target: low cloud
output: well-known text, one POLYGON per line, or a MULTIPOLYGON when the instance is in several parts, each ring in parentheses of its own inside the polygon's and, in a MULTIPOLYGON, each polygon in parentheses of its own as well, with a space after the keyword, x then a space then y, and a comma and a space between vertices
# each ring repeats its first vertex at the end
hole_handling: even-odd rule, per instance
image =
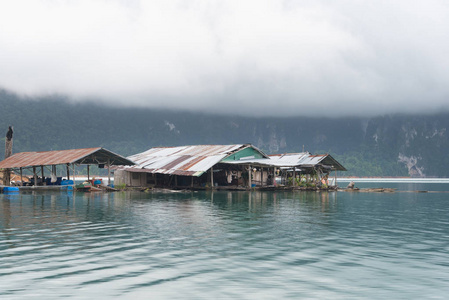
POLYGON ((207 112, 252 115, 281 116, 306 115, 315 116, 370 115, 397 112, 433 112, 449 108, 449 5, 444 1, 318 1, 121 1, 117 0, 99 1, 16 0, 0 2, 0 87, 28 96, 37 96, 56 93, 66 95, 75 101, 97 98, 112 105, 140 106, 159 108, 198 110, 207 112))

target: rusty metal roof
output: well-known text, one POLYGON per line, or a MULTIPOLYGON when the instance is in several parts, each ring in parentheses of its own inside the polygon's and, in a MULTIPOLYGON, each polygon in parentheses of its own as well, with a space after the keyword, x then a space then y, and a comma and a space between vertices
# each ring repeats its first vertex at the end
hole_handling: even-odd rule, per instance
POLYGON ((135 165, 133 161, 105 149, 99 147, 97 148, 90 148, 39 152, 27 152, 17 153, 0 162, 0 168, 14 168, 51 165, 70 164, 74 163, 79 164, 107 164, 109 159, 110 165, 135 165))
POLYGON ((160 147, 152 148, 144 152, 128 157, 131 160, 135 162, 137 166, 131 167, 127 167, 126 170, 132 172, 143 172, 165 174, 191 176, 199 176, 208 170, 223 159, 236 152, 248 147, 251 147, 260 152, 257 148, 247 144, 237 144, 233 145, 199 145, 175 147, 160 147))

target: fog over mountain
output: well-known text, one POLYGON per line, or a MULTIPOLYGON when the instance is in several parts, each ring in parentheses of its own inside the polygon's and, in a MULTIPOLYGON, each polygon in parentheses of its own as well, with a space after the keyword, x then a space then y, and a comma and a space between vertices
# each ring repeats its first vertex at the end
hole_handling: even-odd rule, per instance
MULTIPOLYGON (((236 144, 251 143, 269 154, 308 151, 312 153, 329 153, 342 163, 348 170, 345 175, 368 176, 390 176, 449 177, 449 113, 405 115, 397 114, 374 117, 345 117, 335 118, 313 117, 265 117, 227 116, 194 112, 159 110, 144 108, 114 108, 94 103, 68 104, 63 98, 55 97, 43 99, 25 99, 13 94, 0 90, 0 129, 6 133, 9 125, 14 125, 14 147, 13 152, 57 150, 100 146, 126 156, 138 153, 157 146, 173 146, 203 144, 236 144)), ((0 157, 3 157, 4 148, 0 147, 0 157)))
POLYGON ((0 1, 0 129, 15 125, 14 152, 102 146, 124 155, 131 155, 154 146, 171 146, 187 144, 211 144, 252 143, 268 153, 306 152, 330 152, 350 170, 348 174, 371 176, 449 176, 448 129, 449 107, 449 3, 443 0, 415 1, 297 0, 269 0, 255 1, 219 0, 215 1, 197 0, 154 1, 132 0, 26 0, 0 1))
POLYGON ((395 113, 432 113, 449 110, 449 3, 442 0, 416 1, 320 1, 279 1, 275 0, 257 1, 194 1, 82 0, 76 1, 16 0, 0 2, 0 88, 33 98, 56 94, 64 95, 74 102, 95 100, 109 106, 125 106, 183 110, 229 115, 256 116, 360 116, 367 117, 395 113))

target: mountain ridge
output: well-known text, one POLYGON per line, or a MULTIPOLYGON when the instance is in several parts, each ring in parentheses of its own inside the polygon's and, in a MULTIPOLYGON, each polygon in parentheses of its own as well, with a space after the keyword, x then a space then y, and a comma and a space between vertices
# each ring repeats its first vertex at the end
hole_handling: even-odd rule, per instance
MULTIPOLYGON (((0 127, 6 132, 10 124, 15 128, 13 152, 57 150, 100 146, 125 156, 141 152, 156 146, 175 146, 197 144, 230 144, 251 143, 268 154, 300 152, 304 150, 313 153, 329 153, 342 163, 348 170, 344 175, 365 176, 405 176, 428 177, 449 177, 449 143, 447 130, 449 126, 449 113, 445 112, 431 115, 405 115, 399 114, 371 117, 355 117, 333 118, 303 117, 269 118, 218 115, 195 112, 110 107, 94 101, 81 103, 71 103, 61 96, 35 98, 25 98, 0 89, 0 127)), ((4 156, 2 148, 0 155, 4 156)))

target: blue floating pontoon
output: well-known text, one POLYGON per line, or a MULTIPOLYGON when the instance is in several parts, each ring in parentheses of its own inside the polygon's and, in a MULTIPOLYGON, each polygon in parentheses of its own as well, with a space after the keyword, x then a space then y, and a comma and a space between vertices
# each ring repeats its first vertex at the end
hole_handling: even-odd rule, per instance
POLYGON ((3 190, 4 193, 10 193, 19 192, 19 188, 17 187, 4 187, 3 190))

